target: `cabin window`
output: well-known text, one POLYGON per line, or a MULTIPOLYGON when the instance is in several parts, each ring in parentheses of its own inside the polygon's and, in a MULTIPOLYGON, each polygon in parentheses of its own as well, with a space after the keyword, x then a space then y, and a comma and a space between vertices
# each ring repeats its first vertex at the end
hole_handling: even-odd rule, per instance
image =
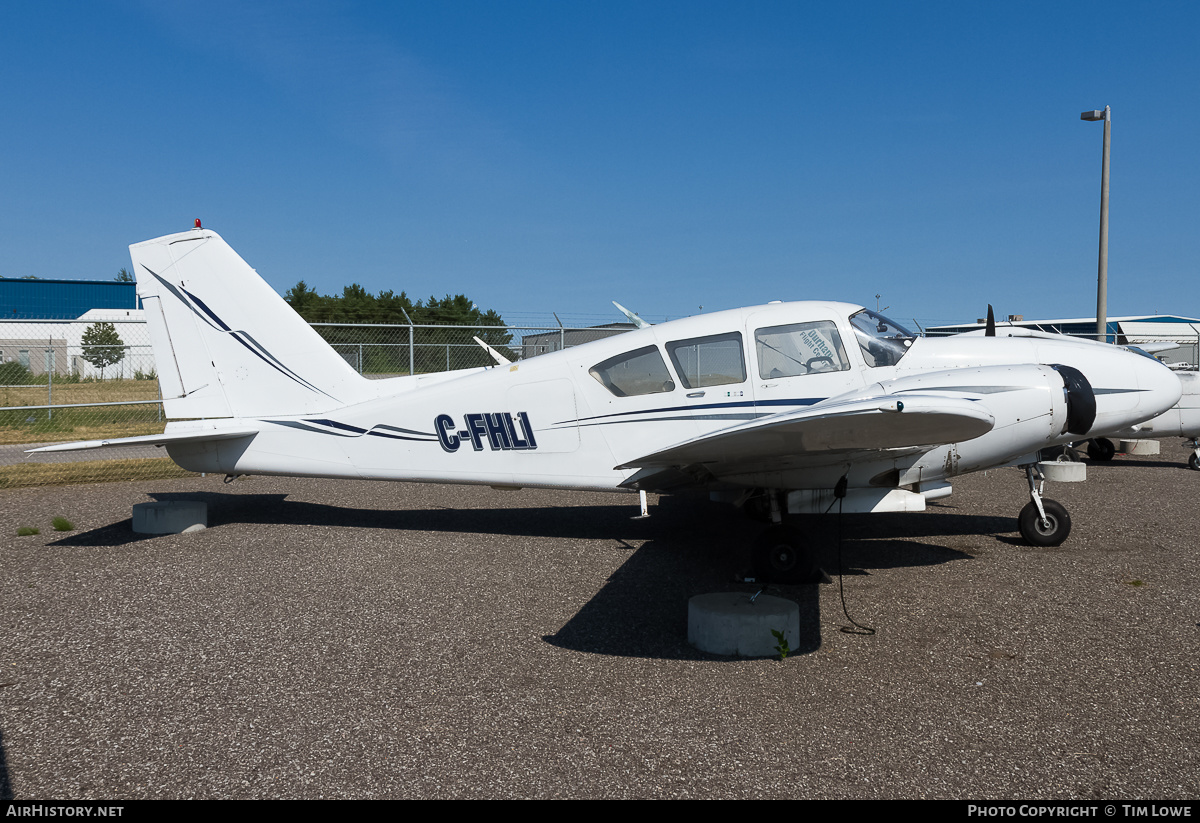
POLYGON ((812 322, 762 328, 755 331, 755 338, 759 375, 763 379, 783 378, 818 373, 844 371, 851 367, 835 324, 829 320, 812 322))
POLYGON ((737 332, 670 342, 665 346, 683 385, 690 390, 712 386, 740 383, 746 381, 746 371, 741 334, 737 332))
POLYGON ((590 369, 589 373, 615 396, 626 397, 674 391, 675 384, 657 346, 649 346, 616 356, 600 363, 590 369))

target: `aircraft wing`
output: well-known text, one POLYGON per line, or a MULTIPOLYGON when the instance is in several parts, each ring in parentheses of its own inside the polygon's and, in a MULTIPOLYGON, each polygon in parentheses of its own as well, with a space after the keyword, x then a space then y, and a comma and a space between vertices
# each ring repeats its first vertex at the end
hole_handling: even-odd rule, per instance
POLYGON ((160 446, 178 442, 223 440, 255 435, 260 430, 254 428, 222 429, 213 429, 191 430, 180 432, 167 432, 163 434, 99 440, 79 441, 58 444, 25 450, 29 453, 64 452, 113 447, 140 446, 160 446))
POLYGON ((734 468, 772 470, 788 459, 862 453, 877 455, 883 451, 906 450, 919 451, 939 445, 972 439, 991 431, 996 419, 977 402, 960 396, 905 394, 901 396, 883 395, 829 403, 763 417, 684 442, 621 464, 617 469, 642 469, 641 476, 668 470, 682 470, 694 477, 698 472, 719 474, 734 468))

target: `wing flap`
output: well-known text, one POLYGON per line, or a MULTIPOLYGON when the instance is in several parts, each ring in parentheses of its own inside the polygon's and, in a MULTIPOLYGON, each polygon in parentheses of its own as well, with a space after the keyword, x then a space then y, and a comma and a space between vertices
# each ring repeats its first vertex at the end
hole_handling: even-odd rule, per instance
POLYGON ((886 395, 856 399, 828 405, 820 404, 802 410, 771 415, 700 437, 621 464, 617 469, 683 466, 702 463, 739 463, 774 460, 784 455, 805 455, 924 448, 972 439, 990 431, 995 423, 994 417, 978 403, 964 398, 935 395, 907 394, 901 397, 886 395))

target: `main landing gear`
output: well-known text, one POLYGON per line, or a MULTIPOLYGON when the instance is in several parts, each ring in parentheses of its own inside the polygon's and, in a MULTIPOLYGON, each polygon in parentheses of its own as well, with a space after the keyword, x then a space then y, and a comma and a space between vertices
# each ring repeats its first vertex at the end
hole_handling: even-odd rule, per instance
POLYGON ((783 523, 779 494, 770 489, 763 495, 752 498, 746 510, 753 516, 762 515, 772 523, 752 544, 752 560, 756 576, 762 581, 770 583, 803 583, 814 582, 822 578, 809 540, 801 529, 783 523))
POLYGON ((820 576, 807 538, 800 530, 792 526, 779 524, 770 526, 754 542, 752 549, 755 572, 762 580, 779 583, 809 583, 820 576))
POLYGON ((1190 469, 1200 471, 1200 438, 1192 438, 1184 443, 1185 447, 1193 450, 1188 459, 1188 465, 1190 469))
MULTIPOLYGON (((803 530, 783 521, 784 492, 777 490, 758 490, 745 501, 744 508, 752 516, 768 519, 771 523, 752 544, 752 559, 756 576, 764 583, 800 583, 821 581, 823 575, 816 561, 809 537, 803 530)), ((1026 474, 1029 490, 1029 501, 1018 514, 1019 531, 1025 543, 1037 547, 1058 547, 1068 538, 1072 527, 1071 519, 1065 507, 1056 501, 1042 497, 1046 476, 1036 462, 1021 466, 1026 474)), ((1056 471, 1050 472, 1052 479, 1079 480, 1078 472, 1058 472, 1058 464, 1052 464, 1056 471)), ((834 493, 836 497, 845 497, 844 484, 840 483, 834 493)))
POLYGON ((1089 440, 1087 446, 1087 453, 1089 458, 1095 461, 1108 461, 1112 460, 1116 453, 1116 447, 1112 440, 1102 437, 1089 440))
POLYGON ((1026 471, 1031 501, 1023 507, 1018 518, 1019 530, 1024 540, 1032 546, 1051 547, 1060 545, 1068 538, 1071 528, 1071 520, 1065 508, 1058 502, 1041 497, 1044 479, 1034 463, 1023 467, 1026 471))

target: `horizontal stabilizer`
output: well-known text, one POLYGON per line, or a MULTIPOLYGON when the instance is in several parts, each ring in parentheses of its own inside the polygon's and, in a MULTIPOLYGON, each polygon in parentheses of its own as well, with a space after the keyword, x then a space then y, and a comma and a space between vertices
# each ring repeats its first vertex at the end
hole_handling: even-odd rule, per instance
POLYGON ((624 463, 618 469, 678 466, 706 463, 766 463, 781 455, 810 455, 824 453, 878 451, 917 447, 924 448, 972 439, 990 431, 995 423, 994 417, 983 407, 969 399, 932 395, 906 394, 901 396, 885 395, 812 406, 802 410, 771 415, 700 437, 624 463))
POLYGON ((26 450, 26 453, 40 453, 77 451, 110 447, 147 446, 161 446, 173 443, 223 440, 256 435, 259 430, 252 428, 226 429, 213 429, 205 430, 191 430, 184 432, 169 432, 162 434, 100 440, 78 441, 47 446, 26 450))

